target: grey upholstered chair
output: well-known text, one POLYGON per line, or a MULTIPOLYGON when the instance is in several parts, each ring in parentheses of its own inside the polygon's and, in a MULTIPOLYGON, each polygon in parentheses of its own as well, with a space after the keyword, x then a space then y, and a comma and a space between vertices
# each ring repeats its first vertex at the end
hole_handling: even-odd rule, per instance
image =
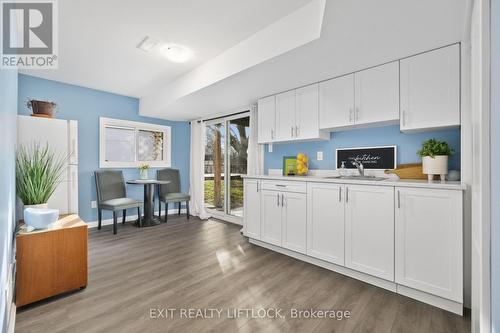
POLYGON ((108 170, 95 171, 95 176, 97 192, 98 218, 98 229, 101 229, 102 214, 102 210, 111 210, 113 213, 113 233, 117 234, 117 211, 122 211, 122 223, 125 223, 126 215, 126 209, 133 208, 137 208, 138 214, 138 222, 141 226, 141 210, 142 202, 138 200, 126 197, 126 193, 125 184, 122 171, 108 170))
POLYGON ((161 203, 164 202, 165 204, 165 222, 167 221, 168 209, 168 204, 178 202, 178 212, 180 215, 181 209, 181 202, 186 202, 187 219, 189 219, 189 207, 190 195, 180 191, 180 179, 179 170, 170 168, 159 170, 157 172, 157 179, 160 180, 170 181, 170 183, 165 185, 161 185, 158 187, 159 209, 159 214, 161 218, 161 203))

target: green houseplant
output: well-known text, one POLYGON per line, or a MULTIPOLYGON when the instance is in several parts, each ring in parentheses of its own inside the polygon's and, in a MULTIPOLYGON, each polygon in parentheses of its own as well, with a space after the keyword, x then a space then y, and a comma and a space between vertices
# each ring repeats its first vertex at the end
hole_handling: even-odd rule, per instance
POLYGON ((55 152, 47 145, 42 147, 37 143, 29 145, 20 145, 17 151, 16 160, 16 187, 17 195, 22 201, 25 207, 43 208, 47 208, 47 202, 58 185, 61 176, 64 170, 66 159, 64 156, 57 156, 55 152))
POLYGON ((423 173, 428 175, 428 180, 432 180, 435 175, 440 175, 442 181, 445 179, 446 174, 448 174, 448 157, 454 153, 453 149, 449 147, 448 143, 445 141, 440 141, 433 138, 425 141, 422 144, 422 148, 416 152, 422 159, 423 173))

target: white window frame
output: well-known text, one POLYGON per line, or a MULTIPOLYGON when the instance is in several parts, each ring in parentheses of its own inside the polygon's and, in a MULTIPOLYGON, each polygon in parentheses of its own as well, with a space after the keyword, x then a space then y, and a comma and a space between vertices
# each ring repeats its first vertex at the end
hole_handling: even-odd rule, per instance
POLYGON ((147 164, 151 167, 171 167, 171 126, 166 126, 140 122, 117 119, 101 117, 99 119, 100 124, 99 139, 99 168, 137 168, 141 164, 147 164), (134 130, 134 155, 135 161, 127 162, 119 161, 117 162, 105 161, 106 152, 105 131, 107 127, 130 129, 134 130), (137 161, 137 133, 141 130, 154 131, 163 133, 163 147, 162 152, 163 156, 161 161, 137 161))

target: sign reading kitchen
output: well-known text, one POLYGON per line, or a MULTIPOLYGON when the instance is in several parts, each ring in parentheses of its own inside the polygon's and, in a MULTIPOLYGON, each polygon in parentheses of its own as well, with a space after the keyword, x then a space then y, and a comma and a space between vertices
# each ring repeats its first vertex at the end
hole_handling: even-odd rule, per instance
POLYGON ((336 150, 336 165, 338 170, 341 166, 342 162, 345 162, 345 167, 349 169, 354 169, 356 168, 353 163, 356 159, 362 163, 365 169, 379 169, 383 170, 388 169, 395 169, 397 166, 397 146, 381 146, 379 147, 370 147, 348 148, 340 148, 336 150))

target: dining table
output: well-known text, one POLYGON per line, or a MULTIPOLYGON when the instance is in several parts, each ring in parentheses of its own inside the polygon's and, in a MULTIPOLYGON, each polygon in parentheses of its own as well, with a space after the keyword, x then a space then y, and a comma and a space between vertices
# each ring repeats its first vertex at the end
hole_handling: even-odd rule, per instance
POLYGON ((129 180, 125 183, 133 185, 142 185, 144 188, 144 213, 142 223, 138 223, 138 227, 145 227, 157 225, 161 223, 161 218, 154 216, 154 191, 156 186, 165 185, 170 183, 170 181, 159 180, 153 179, 139 179, 135 180, 129 180))

